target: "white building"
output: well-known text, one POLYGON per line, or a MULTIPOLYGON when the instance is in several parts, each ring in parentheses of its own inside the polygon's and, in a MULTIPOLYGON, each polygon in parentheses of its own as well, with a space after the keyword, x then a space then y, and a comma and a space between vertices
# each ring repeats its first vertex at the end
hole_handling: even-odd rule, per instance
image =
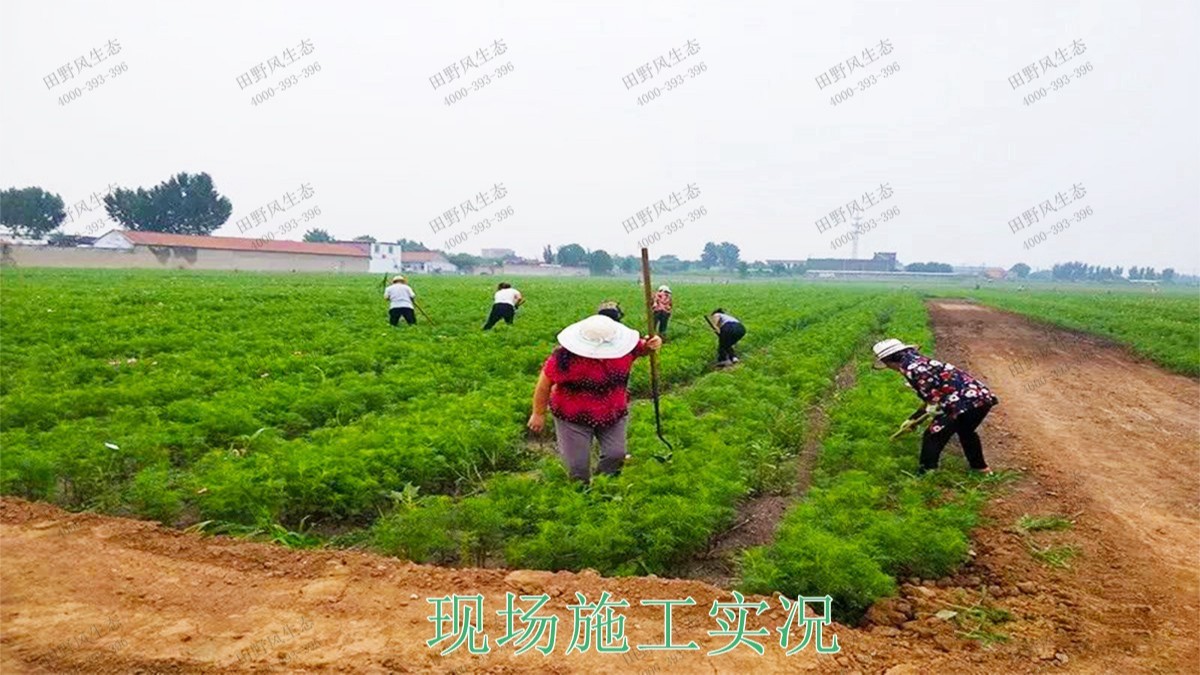
POLYGON ((408 251, 401 253, 401 270, 405 272, 444 273, 458 273, 458 267, 450 262, 442 253, 434 251, 427 252, 408 251))

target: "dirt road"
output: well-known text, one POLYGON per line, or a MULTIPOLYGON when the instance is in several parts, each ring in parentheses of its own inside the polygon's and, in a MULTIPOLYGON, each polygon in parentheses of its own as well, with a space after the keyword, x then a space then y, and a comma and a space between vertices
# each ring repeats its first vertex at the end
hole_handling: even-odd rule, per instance
POLYGON ((649 577, 609 579, 594 574, 435 568, 350 551, 294 551, 262 544, 192 535, 137 521, 63 511, 14 499, 0 500, 0 668, 4 673, 69 672, 127 673, 260 672, 837 672, 886 673, 951 672, 1200 672, 1200 434, 1200 387, 1195 380, 1172 376, 1095 340, 1039 327, 1009 314, 955 303, 933 303, 939 355, 978 374, 1000 393, 1003 402, 982 429, 991 464, 1021 470, 1021 477, 987 509, 988 523, 976 532, 975 558, 955 579, 904 584, 901 598, 881 604, 863 627, 828 626, 825 639, 836 634, 841 653, 784 655, 776 629, 786 617, 773 597, 770 611, 749 619, 746 629, 769 628, 762 656, 745 646, 710 657, 731 638, 707 635, 720 627, 708 613, 714 600, 731 601, 729 592, 700 582, 649 577), (630 646, 663 642, 663 610, 639 600, 692 598, 696 604, 673 611, 673 642, 697 641, 700 652, 564 653, 573 638, 571 605, 578 590, 594 603, 604 589, 632 605, 623 611, 630 646), (452 594, 483 594, 489 654, 469 654, 465 646, 445 658, 424 644, 436 631, 427 599, 452 594), (558 618, 556 650, 548 657, 499 645, 506 592, 550 595, 546 609, 558 618), (978 605, 1007 610, 1012 618, 994 627, 997 641, 986 646, 936 611, 978 605), (1069 515, 1075 522, 1070 530, 1024 534, 1013 526, 1022 515, 1069 515), (1031 548, 1076 547, 1079 553, 1064 569, 1050 567, 1030 555, 1031 548))

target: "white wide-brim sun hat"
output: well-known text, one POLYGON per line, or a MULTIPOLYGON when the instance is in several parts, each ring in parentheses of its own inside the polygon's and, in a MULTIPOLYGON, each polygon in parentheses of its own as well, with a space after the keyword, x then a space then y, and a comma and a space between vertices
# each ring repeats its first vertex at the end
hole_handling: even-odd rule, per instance
POLYGON ((669 287, 665 285, 661 285, 658 289, 658 291, 664 291, 668 293, 672 293, 669 287))
POLYGON ((878 342, 872 347, 877 360, 881 361, 890 356, 907 349, 917 349, 919 345, 907 344, 898 339, 890 338, 882 341, 878 342))
POLYGON ((627 355, 636 347, 640 338, 638 331, 627 327, 604 315, 592 315, 563 329, 557 336, 559 344, 573 354, 584 357, 599 359, 614 359, 627 355))

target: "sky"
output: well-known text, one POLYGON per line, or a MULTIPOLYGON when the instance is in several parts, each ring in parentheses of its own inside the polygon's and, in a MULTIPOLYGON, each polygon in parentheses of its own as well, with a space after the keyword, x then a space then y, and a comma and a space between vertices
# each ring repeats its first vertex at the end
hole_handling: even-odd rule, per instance
POLYGON ((1022 261, 1038 269, 1062 261, 1200 271, 1199 3, 1179 0, 1144 2, 790 2, 313 2, 87 2, 7 0, 0 10, 0 188, 38 186, 61 195, 72 213, 67 232, 96 234, 115 226, 91 200, 113 187, 149 188, 180 172, 207 172, 234 210, 217 235, 296 239, 316 227, 342 238, 412 239, 452 253, 509 247, 528 257, 569 242, 631 256, 647 238, 652 254, 697 258, 705 242, 733 241, 746 261, 851 256, 852 215, 860 214, 859 257, 892 250, 903 260, 1007 267, 1022 261))

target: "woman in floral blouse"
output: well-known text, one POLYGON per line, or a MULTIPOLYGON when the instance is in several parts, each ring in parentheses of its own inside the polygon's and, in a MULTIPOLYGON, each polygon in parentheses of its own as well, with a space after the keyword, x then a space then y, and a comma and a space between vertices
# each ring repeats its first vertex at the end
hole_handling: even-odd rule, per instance
POLYGON ((911 425, 928 410, 932 412, 934 418, 923 436, 919 473, 937 468, 942 450, 953 435, 957 434, 969 465, 975 471, 987 473, 991 472, 984 458, 981 441, 976 430, 990 411, 999 401, 983 382, 950 364, 929 358, 920 354, 916 345, 905 344, 896 338, 878 342, 873 348, 876 356, 883 366, 901 373, 909 386, 928 405, 914 412, 905 425, 911 425))

